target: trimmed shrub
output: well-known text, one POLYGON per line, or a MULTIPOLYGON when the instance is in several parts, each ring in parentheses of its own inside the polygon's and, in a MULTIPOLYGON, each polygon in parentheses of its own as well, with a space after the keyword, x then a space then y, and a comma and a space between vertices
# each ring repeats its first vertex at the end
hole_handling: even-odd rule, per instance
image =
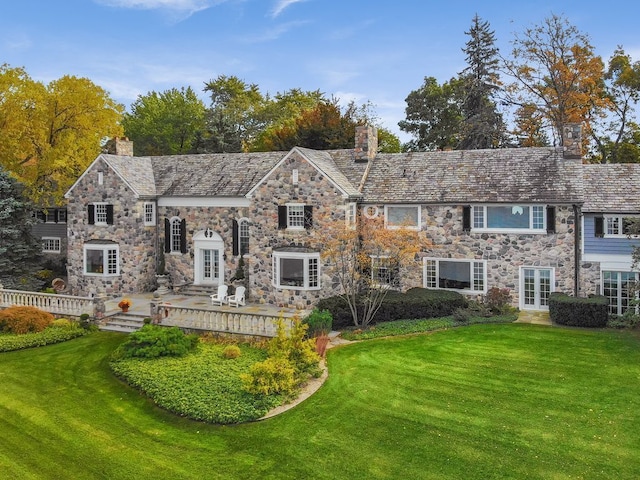
MULTIPOLYGON (((467 307, 468 301, 462 294, 452 291, 423 289, 425 288, 412 288, 403 293, 394 291, 388 292, 383 302, 375 316, 372 323, 391 321, 405 319, 413 319, 436 318, 451 315, 458 309, 467 307)), ((340 295, 320 300, 317 305, 318 310, 327 310, 333 315, 333 328, 342 328, 353 326, 353 317, 346 302, 340 295)))
POLYGON ((195 335, 185 335, 184 332, 177 327, 162 327, 150 324, 147 324, 138 330, 129 334, 127 340, 120 345, 114 354, 115 358, 130 358, 134 357, 143 358, 155 358, 165 356, 180 356, 184 355, 193 349, 198 344, 198 337, 195 335))
POLYGON ((315 337, 327 334, 332 330, 333 318, 331 314, 328 310, 320 310, 316 308, 304 319, 304 323, 308 325, 307 336, 311 337, 315 337))
POLYGON ((62 328, 70 328, 75 325, 71 320, 64 318, 57 318, 59 319, 55 319, 51 324, 51 327, 62 328))
POLYGON ((596 328, 601 328, 607 326, 608 316, 608 301, 606 297, 602 296, 593 296, 588 298, 572 297, 563 293, 555 292, 550 294, 549 303, 549 311, 552 322, 563 325, 572 326, 596 328))
POLYGON ((51 324, 55 317, 49 313, 30 306, 12 306, 0 311, 0 331, 17 334, 22 334, 34 332, 41 332, 51 324))
POLYGON ((226 359, 233 359, 237 358, 241 355, 241 351, 238 345, 227 345, 224 349, 222 353, 222 356, 226 359))
POLYGON ((4 352, 48 345, 63 342, 87 334, 87 331, 73 323, 68 327, 62 328, 51 326, 40 332, 34 333, 18 334, 6 334, 0 335, 0 352, 4 352))
POLYGON ((501 289, 497 287, 493 287, 489 289, 484 297, 484 303, 493 313, 498 314, 508 313, 512 299, 510 290, 506 288, 501 289))
POLYGON ((255 363, 251 368, 249 373, 240 375, 245 391, 252 394, 268 395, 277 394, 291 395, 297 390, 297 383, 295 377, 295 370, 291 363, 288 359, 281 357, 270 357, 262 362, 255 363))

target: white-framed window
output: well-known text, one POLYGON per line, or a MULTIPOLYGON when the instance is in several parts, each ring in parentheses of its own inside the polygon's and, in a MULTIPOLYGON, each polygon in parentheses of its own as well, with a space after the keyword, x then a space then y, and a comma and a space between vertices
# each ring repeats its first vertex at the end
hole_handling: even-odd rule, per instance
POLYGON ((144 202, 143 206, 144 214, 144 226, 154 226, 156 223, 155 202, 144 202))
POLYGON ((302 290, 314 290, 320 288, 320 256, 319 252, 313 252, 301 251, 294 247, 273 251, 272 275, 273 273, 273 285, 278 288, 282 288, 302 290))
POLYGON ((345 205, 345 215, 346 227, 352 229, 356 228, 357 216, 357 204, 354 202, 350 202, 345 205))
POLYGON ((304 229, 304 204, 287 204, 287 229, 304 229))
POLYGON ((180 253, 182 250, 182 223, 180 217, 173 217, 170 221, 170 251, 173 253, 180 253))
POLYGON ((119 275, 119 245, 112 243, 92 243, 84 245, 84 275, 107 276, 115 276, 119 275))
POLYGON ((421 209, 419 205, 385 205, 384 209, 385 219, 385 224, 387 229, 407 228, 419 231, 421 223, 421 209))
POLYGON ((249 253, 249 241, 250 237, 249 222, 247 219, 241 219, 238 223, 238 229, 239 251, 240 255, 243 255, 249 253))
POLYGON ((640 217, 616 215, 604 215, 605 227, 605 237, 626 237, 630 235, 636 237, 637 235, 638 227, 640 227, 640 217))
POLYGON ((43 252, 52 253, 60 253, 61 249, 61 239, 58 237, 42 237, 43 252))
POLYGON ((393 260, 387 256, 371 256, 371 280, 373 284, 386 287, 393 287, 398 284, 399 274, 398 266, 394 264, 393 260))
POLYGON ((364 207, 363 212, 364 216, 371 219, 377 217, 379 213, 379 210, 377 206, 371 205, 369 205, 364 207))
POLYGON ((538 233, 542 233, 546 232, 546 206, 542 205, 474 205, 472 208, 472 228, 475 230, 498 231, 502 232, 507 231, 525 231, 538 233))
POLYGON ((94 205, 95 225, 107 225, 107 203, 95 203, 94 205))
POLYGON ((292 184, 294 185, 298 185, 299 181, 299 174, 298 169, 293 169, 292 172, 292 184))
POLYGON ((632 302, 637 299, 637 294, 636 285, 639 279, 637 272, 611 271, 602 271, 602 291, 604 296, 608 299, 609 305, 609 313, 615 315, 622 315, 628 310, 635 307, 632 302))
POLYGON ((64 209, 58 209, 56 210, 57 214, 57 222, 60 223, 66 223, 67 219, 67 210, 63 208, 64 209))
POLYGON ((476 293, 485 293, 487 289, 487 276, 486 261, 482 260, 423 258, 423 286, 426 288, 459 290, 476 293))

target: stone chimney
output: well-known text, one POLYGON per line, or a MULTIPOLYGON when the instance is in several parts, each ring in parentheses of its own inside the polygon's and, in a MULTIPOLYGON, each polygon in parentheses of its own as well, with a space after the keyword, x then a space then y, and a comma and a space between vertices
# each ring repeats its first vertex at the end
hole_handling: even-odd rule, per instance
POLYGON ((563 157, 566 159, 582 159, 582 144, 581 140, 582 134, 582 126, 578 123, 568 123, 563 126, 563 157))
POLYGON ((355 143, 354 158, 355 162, 365 163, 374 159, 377 153, 378 145, 378 135, 377 128, 369 125, 357 126, 355 134, 355 143))
POLYGON ((115 155, 124 156, 133 156, 133 141, 131 141, 126 137, 115 137, 109 141, 106 146, 107 150, 107 153, 115 155))

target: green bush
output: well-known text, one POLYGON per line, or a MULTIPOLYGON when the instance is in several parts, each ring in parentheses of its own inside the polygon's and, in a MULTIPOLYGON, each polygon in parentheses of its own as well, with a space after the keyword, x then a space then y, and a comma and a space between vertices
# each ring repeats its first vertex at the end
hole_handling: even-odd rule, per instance
POLYGON ((484 304, 495 314, 502 314, 506 313, 510 310, 512 297, 509 289, 505 288, 502 289, 495 287, 489 289, 484 297, 484 304))
POLYGON ((12 306, 0 311, 0 331, 17 334, 22 334, 42 331, 46 328, 53 322, 54 318, 52 314, 31 306, 12 306))
POLYGON ((332 330, 333 318, 331 314, 328 310, 320 310, 316 308, 304 319, 304 323, 308 326, 307 336, 314 337, 327 334, 332 330))
POLYGON ((116 358, 130 358, 134 357, 143 358, 156 358, 164 356, 180 356, 184 355, 193 349, 198 344, 198 337, 195 335, 185 335, 184 332, 177 327, 162 327, 150 324, 146 324, 137 331, 133 332, 128 336, 127 340, 120 345, 114 354, 116 358))
POLYGON ((263 361, 255 364, 251 368, 249 374, 241 374, 241 378, 244 390, 251 394, 268 395, 278 394, 291 395, 296 391, 297 385, 294 368, 289 360, 283 357, 270 357, 263 361))
MULTIPOLYGON (((388 293, 373 320, 373 324, 389 321, 404 319, 435 318, 451 315, 459 308, 466 308, 468 304, 467 298, 458 292, 443 290, 433 290, 421 288, 411 288, 404 293, 392 291, 388 293)), ((345 299, 339 296, 335 296, 320 300, 317 305, 317 310, 327 310, 333 315, 333 328, 342 329, 349 326, 353 326, 353 320, 351 312, 345 299)), ((360 312, 362 308, 362 302, 360 298, 357 302, 360 312)))
POLYGON ((224 349, 222 353, 222 356, 227 359, 233 359, 237 358, 241 355, 241 351, 238 345, 227 345, 224 349))
POLYGON ((86 334, 88 332, 72 322, 69 327, 62 328, 53 326, 47 328, 41 332, 21 334, 0 334, 0 352, 3 352, 41 346, 63 342, 86 334))
POLYGON ((552 322, 563 325, 572 326, 597 328, 601 328, 607 326, 608 316, 608 301, 606 297, 602 296, 593 296, 588 298, 572 297, 563 293, 555 292, 550 295, 549 302, 549 312, 552 322))
POLYGON ((68 319, 64 318, 57 318, 59 319, 55 319, 51 324, 51 327, 64 328, 71 328, 75 323, 68 319))

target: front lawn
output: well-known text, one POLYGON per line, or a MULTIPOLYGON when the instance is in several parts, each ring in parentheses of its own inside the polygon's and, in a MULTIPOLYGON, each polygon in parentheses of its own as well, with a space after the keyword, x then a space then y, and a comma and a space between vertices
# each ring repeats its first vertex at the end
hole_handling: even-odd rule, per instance
POLYGON ((36 479, 80 478, 85 479, 337 479, 456 479, 640 479, 640 381, 640 339, 630 331, 596 331, 518 324, 472 326, 419 335, 371 340, 328 351, 329 379, 317 393, 290 411, 266 421, 232 426, 219 426, 179 418, 155 406, 152 402, 114 377, 108 366, 109 355, 125 337, 118 334, 101 332, 56 345, 0 354, 0 471, 5 478, 36 479))

